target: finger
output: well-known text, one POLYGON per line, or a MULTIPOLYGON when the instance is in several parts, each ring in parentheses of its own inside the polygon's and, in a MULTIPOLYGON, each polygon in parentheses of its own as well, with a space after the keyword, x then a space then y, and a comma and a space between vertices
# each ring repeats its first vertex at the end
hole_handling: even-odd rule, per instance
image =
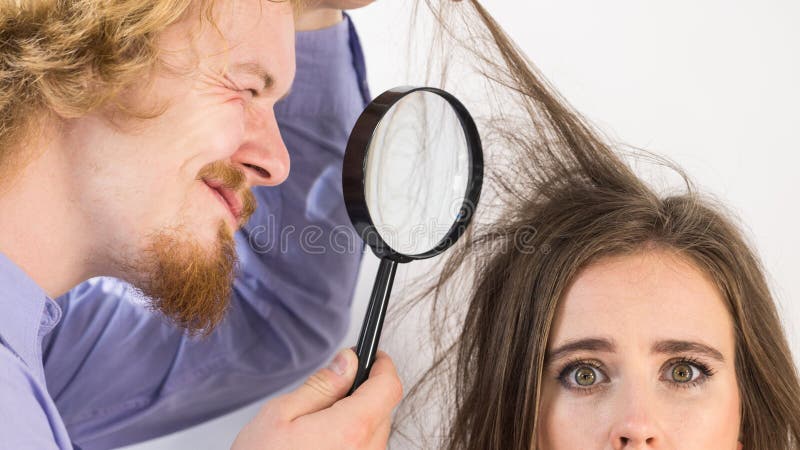
POLYGON ((346 395, 354 380, 357 366, 357 357, 351 349, 344 349, 338 353, 328 367, 321 369, 307 379, 305 383, 293 391, 270 401, 270 407, 281 419, 290 421, 302 416, 314 413, 328 408, 346 395))

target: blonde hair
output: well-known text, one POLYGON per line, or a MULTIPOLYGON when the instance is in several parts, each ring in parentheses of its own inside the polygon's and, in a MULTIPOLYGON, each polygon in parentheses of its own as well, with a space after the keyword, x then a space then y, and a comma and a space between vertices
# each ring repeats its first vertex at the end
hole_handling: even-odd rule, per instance
POLYGON ((77 0, 68 2, 53 0, 0 0, 0 150, 0 165, 6 162, 10 148, 16 147, 42 116, 53 114, 67 118, 80 117, 106 104, 122 90, 154 67, 158 57, 156 39, 163 30, 183 17, 196 0, 77 0))
MULTIPOLYGON (((6 175, 7 169, 19 167, 20 158, 28 159, 31 152, 13 150, 32 137, 42 118, 56 116, 67 118, 80 117, 112 103, 124 89, 149 77, 159 61, 158 37, 168 27, 194 11, 216 28, 212 12, 217 0, 0 0, 0 175, 6 175)), ((304 0, 289 0, 298 12, 304 0)))

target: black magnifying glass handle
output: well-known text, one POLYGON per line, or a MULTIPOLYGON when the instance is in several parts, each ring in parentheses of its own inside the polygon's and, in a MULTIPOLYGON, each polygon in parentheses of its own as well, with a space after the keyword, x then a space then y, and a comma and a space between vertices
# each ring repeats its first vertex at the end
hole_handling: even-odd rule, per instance
POLYGON ((363 324, 359 336, 356 351, 358 359, 358 366, 354 383, 347 395, 351 395, 368 377, 377 352, 379 340, 398 263, 396 261, 384 258, 380 260, 380 264, 378 270, 363 324))

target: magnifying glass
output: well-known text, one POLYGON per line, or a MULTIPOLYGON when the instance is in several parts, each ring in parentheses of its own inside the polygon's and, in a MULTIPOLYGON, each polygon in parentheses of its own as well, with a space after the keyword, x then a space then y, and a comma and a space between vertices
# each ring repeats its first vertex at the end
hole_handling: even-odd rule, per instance
POLYGON ((381 260, 356 349, 359 363, 355 381, 348 395, 355 391, 367 378, 375 357, 394 278, 398 264, 436 256, 454 244, 469 224, 479 200, 483 177, 483 154, 479 135, 472 117, 460 101, 446 91, 429 87, 398 87, 385 92, 372 101, 357 120, 348 142, 343 163, 342 185, 346 208, 352 223, 358 234, 381 260))

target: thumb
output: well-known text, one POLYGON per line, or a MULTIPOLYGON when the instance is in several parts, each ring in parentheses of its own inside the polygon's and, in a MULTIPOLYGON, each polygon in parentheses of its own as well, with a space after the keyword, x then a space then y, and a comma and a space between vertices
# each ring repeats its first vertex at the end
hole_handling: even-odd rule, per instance
POLYGON ((357 357, 351 349, 345 349, 340 351, 327 367, 319 370, 307 379, 304 384, 295 390, 276 399, 274 405, 277 409, 282 419, 291 421, 299 417, 317 412, 330 407, 337 401, 345 396, 354 381, 357 365, 357 357))

